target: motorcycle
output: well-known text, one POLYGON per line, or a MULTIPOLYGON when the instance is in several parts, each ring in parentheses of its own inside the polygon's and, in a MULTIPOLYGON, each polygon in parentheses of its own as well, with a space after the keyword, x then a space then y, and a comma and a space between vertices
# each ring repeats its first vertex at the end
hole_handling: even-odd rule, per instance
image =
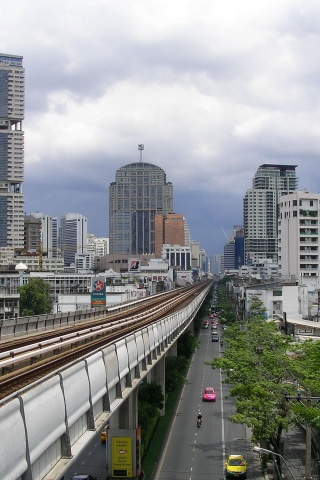
POLYGON ((200 427, 202 423, 202 419, 201 418, 197 418, 197 428, 201 428, 200 427))

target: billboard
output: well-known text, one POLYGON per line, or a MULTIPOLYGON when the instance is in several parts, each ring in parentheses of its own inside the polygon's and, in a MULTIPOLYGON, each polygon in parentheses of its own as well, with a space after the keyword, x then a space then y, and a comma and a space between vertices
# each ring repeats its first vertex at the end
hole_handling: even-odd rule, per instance
POLYGON ((140 259, 134 258, 132 258, 128 260, 128 272, 131 273, 135 273, 140 272, 140 259))
POLYGON ((104 278, 100 277, 96 277, 92 279, 91 290, 91 308, 103 306, 106 306, 106 289, 105 282, 104 278))

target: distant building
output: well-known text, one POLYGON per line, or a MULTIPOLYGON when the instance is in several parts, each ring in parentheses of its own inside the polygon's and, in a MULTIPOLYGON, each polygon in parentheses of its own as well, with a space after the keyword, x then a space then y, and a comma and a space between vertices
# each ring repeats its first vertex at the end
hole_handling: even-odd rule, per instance
POLYGON ((221 254, 214 254, 211 256, 210 263, 210 272, 214 275, 220 275, 222 270, 221 261, 221 254))
POLYGON ((255 262, 260 259, 269 258, 276 262, 278 253, 278 206, 281 196, 287 194, 291 193, 297 189, 298 181, 296 174, 296 165, 287 165, 265 164, 259 167, 253 180, 253 188, 247 191, 244 200, 244 208, 243 206, 244 218, 245 254, 245 263, 251 260, 255 262))
POLYGON ((40 219, 41 223, 41 241, 42 251, 43 255, 49 258, 54 258, 58 256, 58 221, 57 217, 53 217, 49 215, 43 213, 37 212, 32 212, 31 215, 35 218, 40 219))
POLYGON ((189 234, 189 230, 184 217, 182 214, 170 213, 165 214, 167 215, 157 214, 155 216, 155 253, 157 258, 161 257, 162 246, 165 244, 179 245, 181 246, 190 245, 185 243, 186 239, 189 234))
POLYGON ((304 191, 297 191, 280 198, 279 225, 279 268, 283 277, 293 277, 300 283, 308 286, 309 291, 320 289, 319 280, 319 269, 320 265, 319 254, 320 247, 319 224, 320 200, 320 194, 314 194, 304 191))
POLYGON ((168 263, 169 267, 175 267, 182 270, 191 270, 191 250, 190 246, 182 246, 178 245, 164 244, 162 247, 162 258, 168 263))
POLYGON ((171 183, 167 182, 164 170, 157 166, 146 162, 139 162, 126 165, 116 171, 115 182, 110 183, 109 192, 109 226, 110 254, 125 254, 138 255, 155 253, 155 217, 157 213, 165 216, 173 211, 173 187, 171 183))
POLYGON ((31 215, 24 215, 24 253, 34 253, 38 254, 40 246, 41 240, 41 220, 36 218, 31 215))
POLYGON ((14 55, 0 54, 0 247, 12 247, 23 250, 24 244, 24 197, 22 193, 22 186, 24 179, 24 133, 22 129, 22 122, 24 118, 25 96, 25 71, 22 64, 23 57, 14 55))
POLYGON ((60 217, 59 244, 64 261, 65 266, 69 266, 75 262, 75 255, 80 254, 87 253, 87 219, 80 214, 76 213, 69 213, 60 217))
POLYGON ((88 234, 87 245, 87 252, 91 252, 95 255, 93 256, 101 257, 106 255, 109 254, 109 238, 103 237, 97 237, 93 234, 88 234))

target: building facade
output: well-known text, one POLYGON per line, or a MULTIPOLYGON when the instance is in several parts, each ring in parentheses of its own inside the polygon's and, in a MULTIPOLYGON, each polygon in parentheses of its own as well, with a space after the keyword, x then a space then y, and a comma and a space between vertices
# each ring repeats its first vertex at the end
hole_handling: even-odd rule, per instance
POLYGON ((58 219, 49 215, 42 213, 34 212, 30 214, 41 221, 41 246, 43 255, 49 258, 56 258, 58 255, 58 219))
POLYGON ((155 216, 155 253, 157 258, 161 258, 162 246, 164 244, 168 244, 184 246, 186 245, 185 242, 187 236, 186 231, 189 233, 185 218, 182 214, 168 213, 167 215, 157 214, 155 216))
POLYGON ((278 249, 278 206, 281 196, 297 190, 298 182, 295 169, 296 165, 282 165, 264 164, 259 167, 253 180, 253 188, 247 191, 243 203, 245 247, 245 262, 268 258, 277 261, 278 249))
POLYGON ((22 186, 24 179, 24 133, 22 129, 22 122, 24 118, 25 96, 25 71, 22 63, 23 57, 14 55, 0 54, 0 247, 12 247, 23 250, 24 244, 24 197, 22 191, 22 186))
POLYGON ((171 183, 166 181, 166 175, 163 169, 155 165, 144 162, 139 162, 126 165, 116 171, 115 182, 110 183, 109 192, 109 228, 110 254, 130 254, 135 255, 155 253, 155 218, 156 214, 166 215, 173 212, 173 187, 171 183))
POLYGON ((319 288, 319 248, 320 244, 319 229, 320 194, 314 194, 304 191, 297 191, 281 198, 278 224, 279 232, 279 266, 282 277, 294 277, 296 281, 308 285, 310 292, 319 288))
POLYGON ((75 255, 80 254, 87 253, 87 218, 77 213, 69 213, 60 217, 59 240, 59 244, 62 256, 63 256, 65 266, 69 266, 75 262, 75 255))

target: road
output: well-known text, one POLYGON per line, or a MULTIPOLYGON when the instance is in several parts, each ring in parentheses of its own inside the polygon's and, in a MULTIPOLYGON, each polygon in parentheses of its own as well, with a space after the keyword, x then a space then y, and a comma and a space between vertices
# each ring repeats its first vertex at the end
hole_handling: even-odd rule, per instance
POLYGON ((211 342, 210 330, 202 329, 199 336, 200 347, 195 353, 185 386, 180 399, 172 427, 168 435, 163 453, 155 470, 153 480, 224 480, 224 464, 225 456, 232 453, 240 453, 245 455, 249 463, 248 478, 257 480, 263 477, 260 471, 259 462, 252 450, 252 445, 250 441, 250 433, 246 427, 229 422, 228 417, 234 410, 233 400, 229 396, 229 387, 222 384, 221 371, 215 370, 205 363, 220 355, 220 345, 216 342, 211 342), (202 388, 212 385, 217 391, 217 402, 202 402, 201 397, 202 388), (202 428, 196 429, 196 417, 200 408, 203 418, 202 428))

